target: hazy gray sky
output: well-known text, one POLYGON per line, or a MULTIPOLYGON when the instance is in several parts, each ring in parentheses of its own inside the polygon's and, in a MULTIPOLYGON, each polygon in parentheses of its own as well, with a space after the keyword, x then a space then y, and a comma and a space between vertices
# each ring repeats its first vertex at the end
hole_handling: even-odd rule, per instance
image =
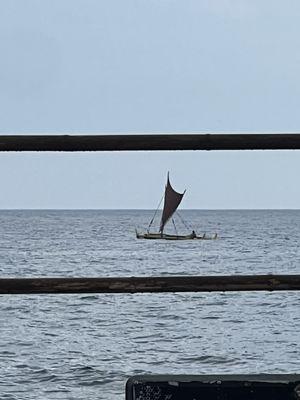
MULTIPOLYGON (((280 1, 272 0, 94 0, 0 0, 0 133, 46 133, 209 132, 291 132, 300 130, 300 2, 296 0, 280 1)), ((281 152, 227 152, 83 153, 72 154, 60 153, 0 153, 0 208, 154 208, 160 198, 168 169, 175 189, 188 189, 182 206, 188 208, 300 208, 300 187, 298 180, 300 165, 300 152, 281 152)))

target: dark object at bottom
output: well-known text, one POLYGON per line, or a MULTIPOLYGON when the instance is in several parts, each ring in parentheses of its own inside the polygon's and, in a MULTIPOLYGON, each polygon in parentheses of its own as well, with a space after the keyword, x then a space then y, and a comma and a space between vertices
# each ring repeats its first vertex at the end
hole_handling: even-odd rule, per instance
POLYGON ((127 381, 126 388, 126 400, 231 400, 282 400, 287 399, 300 400, 300 375, 264 375, 261 374, 257 375, 172 375, 134 376, 127 381))

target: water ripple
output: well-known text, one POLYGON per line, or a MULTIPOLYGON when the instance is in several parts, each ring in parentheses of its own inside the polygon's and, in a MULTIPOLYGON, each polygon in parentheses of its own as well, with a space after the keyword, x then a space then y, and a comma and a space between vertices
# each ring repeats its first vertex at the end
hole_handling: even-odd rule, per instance
MULTIPOLYGON (((188 374, 209 373, 291 373, 299 371, 300 347, 297 333, 300 329, 300 296, 297 292, 261 293, 197 293, 118 295, 14 296, 0 296, 1 339, 0 344, 0 375, 1 399, 9 400, 66 399, 123 399, 125 381, 130 375, 148 373, 184 373, 188 374)), ((300 211, 183 211, 184 217, 206 232, 219 231, 220 239, 214 242, 181 242, 137 241, 134 236, 134 226, 146 225, 153 212, 141 211, 0 211, 0 267, 2 276, 111 276, 182 275, 299 273, 300 257, 300 211)))

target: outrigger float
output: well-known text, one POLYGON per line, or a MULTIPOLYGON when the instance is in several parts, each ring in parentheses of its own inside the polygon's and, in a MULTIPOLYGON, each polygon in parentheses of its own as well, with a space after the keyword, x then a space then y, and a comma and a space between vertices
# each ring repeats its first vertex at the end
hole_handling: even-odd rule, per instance
MULTIPOLYGON (((167 179, 167 183, 165 187, 164 200, 164 205, 160 224, 159 233, 154 233, 150 232, 150 228, 154 220, 157 210, 156 210, 154 215, 150 222, 146 233, 139 233, 136 228, 136 239, 144 239, 157 240, 161 239, 168 240, 190 240, 194 239, 209 240, 213 240, 217 238, 217 233, 211 236, 207 236, 205 233, 202 235, 197 235, 193 229, 190 234, 184 235, 177 235, 168 234, 164 233, 164 229, 168 221, 169 221, 171 218, 176 231, 176 226, 172 217, 181 202, 186 190, 182 193, 176 192, 171 186, 168 173, 167 179)), ((159 209, 160 203, 158 207, 159 209)))

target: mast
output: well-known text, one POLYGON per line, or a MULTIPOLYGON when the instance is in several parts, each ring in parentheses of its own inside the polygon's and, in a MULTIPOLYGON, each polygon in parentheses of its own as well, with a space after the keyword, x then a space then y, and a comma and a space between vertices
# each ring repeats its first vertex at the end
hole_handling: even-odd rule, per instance
POLYGON ((163 233, 164 228, 169 219, 170 219, 178 207, 186 191, 182 192, 184 193, 179 193, 175 191, 172 187, 170 183, 169 177, 169 173, 168 171, 167 179, 167 183, 165 189, 164 201, 164 205, 162 215, 160 226, 160 233, 163 233))

